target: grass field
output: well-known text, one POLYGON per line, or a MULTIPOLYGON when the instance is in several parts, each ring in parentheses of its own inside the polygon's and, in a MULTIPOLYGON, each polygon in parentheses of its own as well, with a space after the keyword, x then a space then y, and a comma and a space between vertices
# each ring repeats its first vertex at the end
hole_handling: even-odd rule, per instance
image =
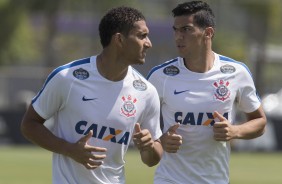
MULTIPOLYGON (((51 184, 51 153, 42 149, 35 147, 12 147, 0 146, 0 184, 51 184)), ((282 153, 232 153, 231 157, 230 170, 231 174, 230 176, 231 184, 282 184, 282 153)), ((126 159, 127 163, 126 166, 126 172, 127 184, 150 184, 153 182, 153 178, 155 167, 149 168, 142 164, 139 157, 139 153, 134 150, 130 150, 127 155, 126 159)))

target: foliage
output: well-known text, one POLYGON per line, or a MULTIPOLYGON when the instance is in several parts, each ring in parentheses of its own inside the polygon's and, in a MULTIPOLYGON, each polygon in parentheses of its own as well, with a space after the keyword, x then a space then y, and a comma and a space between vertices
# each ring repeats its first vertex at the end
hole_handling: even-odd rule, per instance
MULTIPOLYGON (((2 0, 0 3, 0 22, 1 26, 0 33, 0 64, 32 64, 36 63, 41 65, 52 66, 84 56, 88 56, 99 47, 97 36, 96 27, 88 27, 90 34, 85 35, 83 31, 84 27, 80 28, 80 32, 76 34, 68 34, 64 29, 63 24, 69 21, 79 20, 80 23, 89 24, 89 22, 99 20, 104 12, 112 7, 120 5, 129 5, 141 9, 149 19, 157 19, 171 21, 171 9, 182 1, 161 0, 152 2, 148 0, 122 0, 118 1, 112 0, 103 1, 83 0, 79 1, 75 0, 64 0, 58 1, 40 0, 28 0, 24 1, 10 0, 2 0), (82 48, 76 52, 73 52, 76 42, 82 44, 82 48), (84 45, 80 42, 85 41, 84 45), (74 54, 82 51, 77 55, 74 54)), ((212 5, 214 5, 214 9, 219 12, 223 12, 219 9, 232 8, 236 6, 246 11, 247 17, 267 18, 267 25, 268 29, 267 40, 275 43, 280 44, 282 38, 281 34, 282 24, 281 18, 282 12, 282 7, 279 0, 271 0, 267 1, 263 0, 238 0, 234 0, 227 2, 220 0, 213 1, 207 0, 212 5)), ((220 32, 215 40, 215 49, 221 49, 227 56, 230 52, 232 57, 245 60, 248 51, 244 50, 247 46, 249 39, 255 35, 254 33, 246 34, 244 29, 239 32, 232 32, 232 38, 228 34, 229 30, 225 28, 230 22, 222 24, 220 32), (231 45, 228 39, 235 41, 236 44, 231 45), (222 42, 224 46, 220 46, 222 42), (243 33, 246 36, 242 37, 243 33), (228 47, 225 47, 226 43, 228 47)), ((259 29, 255 28, 254 31, 262 29, 259 26, 259 29)), ((78 26, 72 29, 79 29, 78 26)))
POLYGON ((12 41, 13 43, 13 38, 16 32, 19 28, 20 23, 22 19, 21 18, 24 14, 24 6, 21 0, 18 4, 16 1, 11 1, 6 0, 0 4, 0 18, 1 16, 0 23, 1 27, 0 32, 0 63, 3 63, 4 60, 8 60, 5 57, 6 54, 7 56, 10 50, 10 45, 12 41), (4 59, 3 57, 4 54, 4 59))
POLYGON ((231 58, 238 61, 241 61, 248 65, 249 64, 247 60, 246 62, 247 54, 245 51, 246 49, 246 45, 244 44, 245 40, 245 38, 243 34, 232 32, 233 31, 229 31, 223 32, 225 31, 219 31, 221 32, 217 32, 214 39, 213 46, 214 51, 221 54, 231 58), (229 36, 232 35, 238 35, 234 37, 229 36))
POLYGON ((7 46, 3 48, 1 53, 0 56, 0 60, 2 64, 19 64, 19 62, 23 63, 24 64, 33 64, 40 56, 40 54, 37 49, 33 49, 37 47, 39 47, 38 46, 34 38, 35 32, 35 30, 31 29, 31 26, 29 26, 29 22, 25 15, 22 15, 22 21, 18 23, 17 27, 14 31, 7 46))

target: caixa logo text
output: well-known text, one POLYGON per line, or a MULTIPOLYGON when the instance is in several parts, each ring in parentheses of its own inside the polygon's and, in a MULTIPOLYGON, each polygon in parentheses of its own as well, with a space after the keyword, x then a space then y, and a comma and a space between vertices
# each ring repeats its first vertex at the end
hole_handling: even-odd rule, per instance
POLYGON ((90 124, 86 121, 80 121, 76 124, 75 129, 75 130, 78 134, 82 134, 84 135, 88 134, 92 129, 93 131, 93 137, 106 141, 110 141, 114 143, 124 144, 127 145, 129 140, 130 133, 129 132, 125 132, 121 130, 110 127, 102 126, 98 126, 96 123, 90 124))
MULTIPOLYGON (((175 120, 175 122, 178 123, 185 125, 189 124, 192 125, 198 125, 209 126, 213 126, 215 122, 215 115, 211 112, 199 112, 198 114, 191 112, 189 112, 185 114, 182 113, 184 112, 177 112, 174 114, 175 120)), ((228 112, 223 113, 223 115, 227 120, 228 118, 228 112)))

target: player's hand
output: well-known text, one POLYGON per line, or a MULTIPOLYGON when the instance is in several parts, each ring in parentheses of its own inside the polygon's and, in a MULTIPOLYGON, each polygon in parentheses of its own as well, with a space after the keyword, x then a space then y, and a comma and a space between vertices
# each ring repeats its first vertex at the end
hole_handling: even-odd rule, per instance
POLYGON ((105 158, 106 158, 106 154, 95 154, 95 152, 105 152, 108 150, 105 148, 92 146, 87 143, 90 138, 92 137, 93 133, 93 131, 91 131, 86 135, 84 136, 75 143, 70 145, 72 146, 71 147, 68 152, 67 155, 79 163, 80 163, 86 167, 88 169, 95 169, 100 166, 103 162, 102 160, 105 158))
POLYGON ((133 136, 133 141, 135 145, 140 151, 144 151, 151 150, 154 148, 154 140, 153 140, 151 135, 148 129, 143 129, 142 131, 139 123, 136 123, 135 126, 135 132, 133 136))
POLYGON ((216 111, 214 113, 214 117, 219 119, 219 121, 214 123, 213 128, 214 135, 214 139, 217 141, 228 141, 232 139, 233 139, 236 134, 236 126, 234 126, 222 115, 216 111))
POLYGON ((176 133, 176 131, 180 125, 181 124, 177 123, 169 128, 168 131, 161 136, 161 142, 164 150, 169 153, 176 153, 179 149, 182 144, 182 136, 176 133))

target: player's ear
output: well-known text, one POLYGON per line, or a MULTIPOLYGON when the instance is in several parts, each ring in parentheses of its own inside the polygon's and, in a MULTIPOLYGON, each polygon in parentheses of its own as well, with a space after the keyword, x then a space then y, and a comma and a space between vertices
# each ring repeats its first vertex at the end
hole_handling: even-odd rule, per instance
POLYGON ((204 32, 205 35, 204 36, 209 39, 213 38, 214 34, 214 28, 210 27, 206 27, 208 28, 205 28, 205 34, 204 32))
POLYGON ((125 38, 123 34, 119 33, 117 33, 113 35, 113 38, 112 38, 117 45, 122 46, 124 42, 125 38))

